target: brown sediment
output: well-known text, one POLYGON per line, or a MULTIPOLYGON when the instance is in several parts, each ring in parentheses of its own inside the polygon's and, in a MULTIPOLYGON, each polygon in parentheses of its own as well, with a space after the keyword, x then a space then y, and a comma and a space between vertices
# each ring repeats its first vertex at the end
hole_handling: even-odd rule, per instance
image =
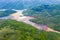
POLYGON ((23 11, 17 11, 16 13, 12 14, 10 16, 13 16, 13 19, 17 21, 21 21, 27 24, 29 24, 32 25, 34 27, 40 30, 44 30, 48 32, 51 31, 52 32, 60 33, 60 32, 56 31, 56 30, 54 30, 45 25, 45 26, 43 25, 42 26, 28 20, 33 19, 33 17, 30 17, 30 16, 23 16, 23 14, 22 13, 23 11), (22 17, 20 15, 22 15, 22 17), (44 27, 43 26, 44 26, 44 27), (45 27, 45 28, 44 28, 45 27))

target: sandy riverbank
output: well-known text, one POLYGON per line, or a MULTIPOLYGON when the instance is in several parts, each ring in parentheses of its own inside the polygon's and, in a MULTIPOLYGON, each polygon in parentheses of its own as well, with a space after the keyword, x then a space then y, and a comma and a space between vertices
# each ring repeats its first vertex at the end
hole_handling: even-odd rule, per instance
POLYGON ((47 27, 47 26, 42 25, 42 26, 37 24, 30 21, 28 20, 33 19, 33 17, 25 16, 22 14, 23 10, 16 10, 17 12, 13 14, 9 15, 14 17, 12 18, 17 21, 21 21, 27 24, 29 24, 40 30, 44 30, 50 32, 48 31, 50 31, 58 33, 60 33, 60 32, 59 32, 47 27), (46 26, 48 29, 46 30, 46 26), (45 28, 43 28, 44 26, 45 28))
POLYGON ((40 30, 43 30, 48 31, 49 33, 49 31, 53 32, 60 33, 60 32, 59 32, 47 27, 46 25, 42 25, 42 26, 28 20, 33 19, 33 17, 25 16, 22 14, 23 10, 14 10, 18 12, 11 14, 7 17, 3 17, 2 19, 12 19, 20 22, 21 21, 27 24, 31 25, 36 28, 40 30), (48 29, 46 30, 46 26, 48 29))

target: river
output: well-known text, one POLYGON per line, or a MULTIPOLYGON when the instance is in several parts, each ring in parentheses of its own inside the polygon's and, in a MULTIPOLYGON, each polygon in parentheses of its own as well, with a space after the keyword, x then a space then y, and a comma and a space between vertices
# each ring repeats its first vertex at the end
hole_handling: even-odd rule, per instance
POLYGON ((25 16, 22 14, 23 10, 13 10, 18 12, 11 14, 7 17, 4 17, 0 18, 1 19, 12 19, 20 22, 21 21, 27 24, 31 25, 36 28, 40 30, 44 30, 49 32, 50 31, 58 33, 60 33, 60 32, 54 30, 45 25, 39 25, 33 22, 29 21, 29 20, 34 18, 35 17, 25 16), (46 29, 47 28, 49 29, 46 29))

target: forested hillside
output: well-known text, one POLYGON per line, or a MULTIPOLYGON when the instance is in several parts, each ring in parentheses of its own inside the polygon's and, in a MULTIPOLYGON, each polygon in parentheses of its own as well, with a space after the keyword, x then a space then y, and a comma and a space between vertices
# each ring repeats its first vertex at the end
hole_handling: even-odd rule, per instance
POLYGON ((60 0, 0 0, 0 40, 60 40, 60 0))
POLYGON ((60 34, 55 33, 51 32, 47 32, 40 30, 37 29, 30 25, 26 24, 22 22, 18 22, 14 20, 0 20, 0 40, 60 40, 60 34))
POLYGON ((29 16, 35 17, 35 19, 30 20, 38 24, 48 25, 48 27, 50 27, 54 29, 55 30, 60 31, 60 5, 39 5, 41 6, 34 7, 30 9, 25 10, 23 13, 24 15, 29 16))
POLYGON ((12 10, 6 10, 4 11, 0 11, 0 17, 10 16, 9 15, 16 12, 17 11, 12 10))

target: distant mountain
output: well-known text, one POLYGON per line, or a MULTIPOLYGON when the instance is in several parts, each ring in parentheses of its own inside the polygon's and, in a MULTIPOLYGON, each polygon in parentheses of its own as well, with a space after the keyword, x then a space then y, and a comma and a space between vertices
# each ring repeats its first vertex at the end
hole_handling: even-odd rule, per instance
POLYGON ((1 0, 0 3, 0 9, 22 9, 26 8, 24 9, 29 8, 43 4, 50 4, 48 5, 53 4, 59 4, 60 2, 59 0, 8 0, 10 1, 6 0, 1 0))
POLYGON ((14 2, 19 2, 17 1, 22 2, 20 1, 24 2, 28 1, 26 2, 37 2, 38 4, 38 2, 46 4, 45 3, 49 4, 48 3, 52 4, 52 3, 56 4, 54 3, 60 3, 60 0, 0 0, 0 2, 7 2, 5 3, 14 2))
POLYGON ((19 3, 18 3, 14 2, 16 3, 10 2, 8 3, 0 3, 0 9, 22 9, 23 8, 23 4, 21 2, 19 3))

